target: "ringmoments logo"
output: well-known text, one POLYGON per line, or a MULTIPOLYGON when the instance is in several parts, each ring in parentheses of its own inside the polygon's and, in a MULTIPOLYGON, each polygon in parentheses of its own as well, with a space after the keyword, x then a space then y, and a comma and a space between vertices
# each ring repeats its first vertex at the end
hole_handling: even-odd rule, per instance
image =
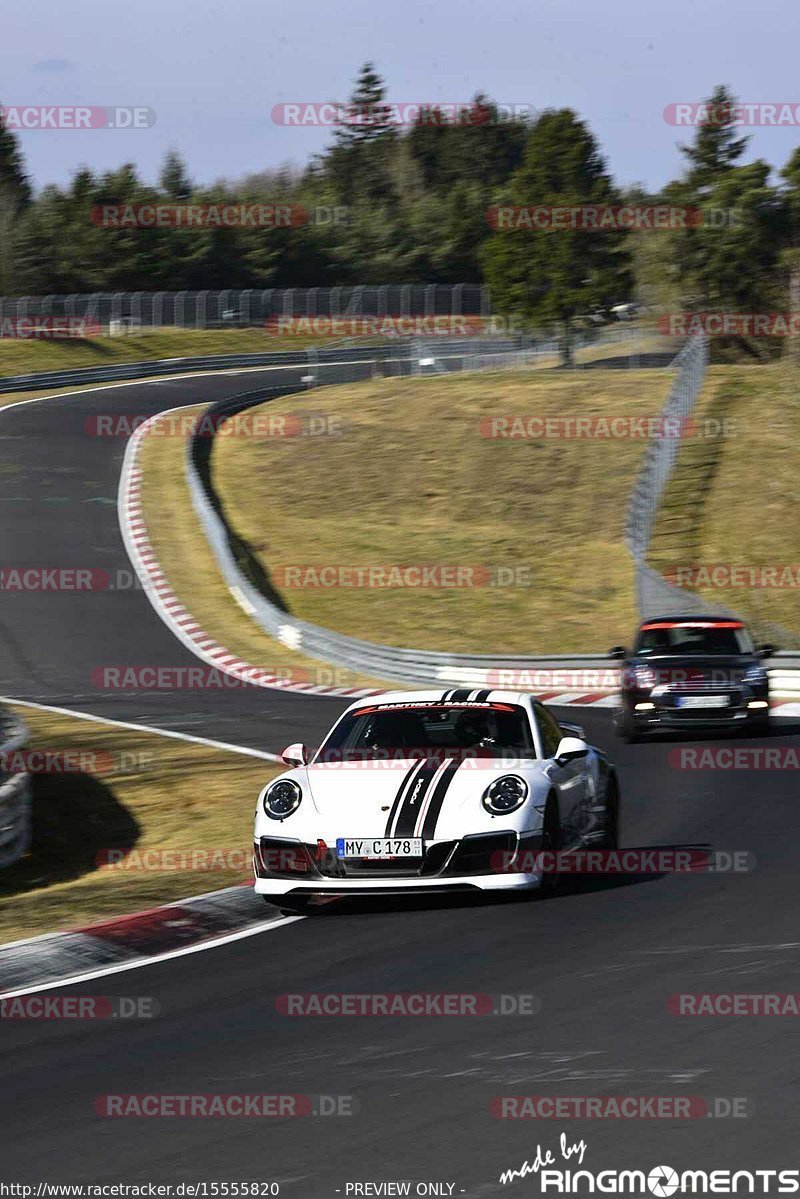
POLYGON ((588 1144, 583 1140, 570 1143, 565 1133, 561 1133, 558 1149, 544 1148, 537 1143, 534 1155, 516 1167, 505 1169, 498 1178, 503 1187, 537 1174, 541 1193, 568 1194, 654 1195, 658 1199, 667 1199, 676 1194, 796 1194, 800 1188, 800 1169, 771 1169, 733 1170, 729 1168, 679 1171, 670 1165, 660 1164, 642 1169, 609 1169, 597 1171, 587 1168, 566 1168, 561 1164, 575 1160, 575 1166, 582 1167, 588 1144))

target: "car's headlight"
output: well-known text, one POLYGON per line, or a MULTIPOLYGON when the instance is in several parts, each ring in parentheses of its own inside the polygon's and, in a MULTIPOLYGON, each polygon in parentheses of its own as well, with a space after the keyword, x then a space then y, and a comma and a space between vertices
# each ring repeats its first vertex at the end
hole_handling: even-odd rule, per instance
POLYGON ((298 783, 290 779, 279 779, 270 785, 264 793, 263 804, 264 811, 268 817, 277 820, 283 820, 297 810, 302 800, 302 791, 298 783))
POLYGON ((507 775, 494 780, 485 790, 482 797, 482 802, 485 809, 493 814, 499 815, 506 814, 515 810, 524 802, 528 795, 528 786, 523 778, 513 775, 507 775))
POLYGON ((765 685, 768 681, 768 676, 766 671, 759 667, 747 668, 742 677, 742 682, 749 685, 754 686, 765 685))
POLYGON ((655 672, 650 667, 639 666, 635 666, 632 672, 634 685, 639 689, 647 690, 655 687, 657 680, 655 672))

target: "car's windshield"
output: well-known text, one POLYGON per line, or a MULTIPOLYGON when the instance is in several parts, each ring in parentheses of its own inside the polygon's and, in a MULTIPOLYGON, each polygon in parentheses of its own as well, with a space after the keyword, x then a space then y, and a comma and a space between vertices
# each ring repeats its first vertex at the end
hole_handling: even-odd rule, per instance
POLYGON ((754 653, 753 644, 745 627, 738 621, 673 622, 663 621, 643 625, 639 634, 635 652, 640 655, 653 657, 663 655, 734 655, 754 653))
POLYGON ((316 763, 397 756, 402 758, 445 754, 536 757, 529 717, 522 706, 500 703, 408 703, 390 705, 366 705, 348 714, 334 729, 314 759, 316 763))

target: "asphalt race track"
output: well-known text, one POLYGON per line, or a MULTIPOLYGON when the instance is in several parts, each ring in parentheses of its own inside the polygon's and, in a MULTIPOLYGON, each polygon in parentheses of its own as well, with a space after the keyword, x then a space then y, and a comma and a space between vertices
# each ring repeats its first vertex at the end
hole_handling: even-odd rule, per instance
MULTIPOLYGON (((3 592, 0 607, 0 693, 80 709, 117 719, 134 720, 259 748, 281 747, 294 739, 300 719, 309 733, 322 733, 343 704, 335 699, 308 705, 304 697, 288 694, 278 697, 261 689, 233 690, 224 694, 199 691, 99 691, 93 684, 93 671, 106 665, 197 666, 199 662, 168 630, 139 589, 132 588, 108 592, 3 592)), ((229 394, 299 380, 305 369, 283 370, 197 377, 160 383, 107 388, 55 400, 12 406, 0 413, 0 513, 3 562, 16 565, 83 566, 133 573, 118 530, 117 487, 126 438, 88 435, 96 416, 121 412, 133 419, 173 407, 210 402, 229 394)))
MULTIPOLYGON (((8 1179, 71 1182, 277 1181, 282 1195, 313 1199, 345 1194, 348 1182, 400 1180, 454 1183, 453 1195, 530 1194, 541 1190, 536 1176, 500 1186, 499 1174, 549 1149, 563 1169, 558 1137, 586 1142, 585 1169, 796 1169, 797 1037, 789 1017, 682 1017, 670 1014, 667 999, 676 992, 790 992, 798 989, 797 852, 800 821, 796 776, 785 772, 678 771, 669 764, 667 743, 624 748, 612 741, 606 711, 569 709, 597 744, 611 748, 621 770, 625 846, 699 845, 754 854, 752 872, 567 881, 554 899, 510 902, 460 900, 325 907, 319 915, 219 948, 73 987, 69 993, 155 997, 162 1010, 152 1021, 1 1022, 0 1153, 8 1179), (95 1099, 106 1093, 240 1093, 352 1095, 354 1115, 287 1119, 104 1118, 95 1114, 95 1099), (537 1015, 464 1017, 286 1017, 275 1006, 281 992, 533 993, 542 1003, 537 1015), (682 1096, 746 1100, 745 1118, 562 1120, 499 1120, 489 1112, 492 1098, 502 1096, 682 1096)), ((92 689, 91 669, 103 664, 196 664, 136 590, 88 595, 2 593, 0 683, 1 692, 275 751, 291 740, 314 741, 343 702, 267 691, 104 693, 92 689)), ((150 412, 218 397, 275 380, 266 370, 261 377, 222 376, 107 389, 0 412, 1 562, 129 569, 118 530, 114 499, 124 442, 86 437, 83 420, 96 411, 150 412)), ((775 744, 799 745, 797 730, 787 726, 775 744)))

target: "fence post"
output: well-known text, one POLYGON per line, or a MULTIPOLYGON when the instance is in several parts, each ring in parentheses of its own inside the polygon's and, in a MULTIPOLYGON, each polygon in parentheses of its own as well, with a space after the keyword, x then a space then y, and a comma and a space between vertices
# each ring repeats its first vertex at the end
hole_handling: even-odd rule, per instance
POLYGON ((425 286, 424 299, 424 314, 426 317, 435 315, 435 284, 430 284, 425 286))
POLYGON ((195 309, 195 328, 199 329, 207 327, 207 303, 209 292, 205 289, 196 294, 195 309))
POLYGON ((300 379, 308 388, 316 386, 319 380, 319 358, 317 346, 308 346, 306 349, 307 365, 307 374, 300 379))

